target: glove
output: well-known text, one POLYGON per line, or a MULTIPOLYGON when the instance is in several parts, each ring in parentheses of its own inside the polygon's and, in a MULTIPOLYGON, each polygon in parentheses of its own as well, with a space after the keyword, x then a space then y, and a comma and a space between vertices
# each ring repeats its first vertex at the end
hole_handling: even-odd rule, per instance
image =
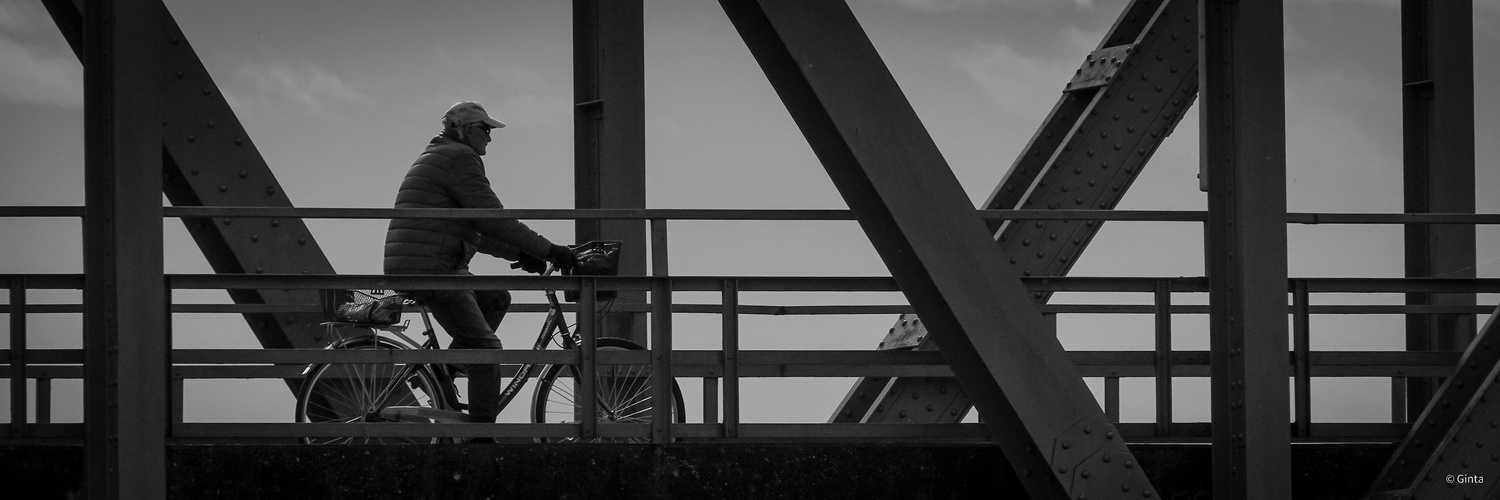
POLYGON ((546 262, 542 259, 523 252, 520 252, 517 261, 510 267, 514 269, 520 269, 528 273, 541 274, 546 270, 546 262))
POLYGON ((576 254, 570 249, 564 246, 554 244, 550 249, 546 260, 551 262, 556 266, 565 270, 570 270, 578 265, 576 254))

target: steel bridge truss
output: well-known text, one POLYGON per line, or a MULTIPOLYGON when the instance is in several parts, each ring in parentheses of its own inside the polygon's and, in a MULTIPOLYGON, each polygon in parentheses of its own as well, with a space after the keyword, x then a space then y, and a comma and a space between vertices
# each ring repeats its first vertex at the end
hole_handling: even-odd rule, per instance
MULTIPOLYGON (((981 220, 850 10, 838 1, 721 0, 721 4, 916 311, 884 346, 938 350, 962 388, 942 377, 863 379, 832 418, 836 422, 952 422, 974 405, 1027 491, 1039 498, 1094 498, 1126 492, 1150 498, 1154 490, 1040 311, 1050 292, 1027 290, 1023 276, 1064 276, 1099 229, 1098 220, 1054 219, 991 221, 981 220)), ((1247 336, 1255 328, 1286 329, 1284 143, 1280 3, 1219 0, 1134 0, 1066 86, 1051 113, 984 205, 987 209, 1111 210, 1204 87, 1204 184, 1211 198, 1208 220, 1213 350, 1215 494, 1227 498, 1281 497, 1290 492, 1285 458, 1290 428, 1249 418, 1250 408, 1286 414, 1285 335, 1247 336)), ((291 208, 281 187, 161 1, 139 2, 41 0, 85 66, 87 111, 104 118, 86 128, 88 195, 86 224, 86 412, 91 490, 103 498, 163 489, 163 424, 168 421, 169 323, 153 313, 171 302, 158 265, 137 265, 161 260, 160 238, 129 232, 161 217, 157 189, 177 206, 291 208), (122 324, 168 333, 162 337, 127 335, 122 324)), ((1441 197, 1473 180, 1473 142, 1471 37, 1453 26, 1472 26, 1472 3, 1406 0, 1409 122, 1426 124, 1408 135, 1408 189, 1426 193, 1408 200, 1408 211, 1473 214, 1472 198, 1445 204, 1441 197)), ((632 52, 608 55, 598 47, 639 42, 639 2, 577 2, 579 74, 578 101, 579 169, 579 208, 643 207, 641 136, 628 133, 639 116, 639 58, 632 52)), ((1447 445, 1483 447, 1500 356, 1490 355, 1490 324, 1463 357, 1463 369, 1441 385, 1372 494, 1404 495, 1427 487, 1434 465, 1456 460, 1480 474, 1500 472, 1499 463, 1447 445)), ((217 273, 326 276, 334 270, 298 217, 183 217, 183 221, 217 273)), ((265 309, 244 316, 266 348, 307 348, 323 345, 314 314, 265 309)), ((1472 249, 1450 254, 1434 243, 1458 238, 1447 228, 1414 223, 1408 237, 1412 275, 1431 276, 1474 265, 1472 249)), ((294 289, 233 289, 236 304, 297 306, 318 303, 315 291, 294 289)), ((1433 339, 1433 324, 1463 323, 1462 315, 1413 320, 1413 349, 1456 348, 1433 339)), ((641 224, 581 224, 579 232, 645 239, 641 224)), ((631 299, 670 309, 670 288, 661 282, 631 299)), ((670 319, 653 316, 653 342, 669 350, 670 319)), ((639 331, 645 319, 632 315, 608 321, 604 328, 639 331)), ((1461 295, 1413 298, 1414 303, 1474 304, 1461 295)), ((668 374, 671 364, 658 354, 655 368, 668 374)), ((644 274, 644 260, 630 266, 644 274)))

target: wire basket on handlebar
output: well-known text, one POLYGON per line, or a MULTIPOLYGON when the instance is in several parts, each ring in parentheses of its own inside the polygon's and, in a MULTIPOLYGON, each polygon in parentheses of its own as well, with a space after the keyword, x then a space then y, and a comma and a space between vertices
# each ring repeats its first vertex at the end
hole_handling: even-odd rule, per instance
MULTIPOLYGON (((591 241, 586 243, 571 247, 578 259, 578 265, 568 274, 584 276, 617 276, 619 256, 623 243, 619 241, 591 241)), ((608 300, 616 297, 617 292, 613 290, 601 290, 596 293, 596 297, 601 300, 608 300)), ((576 291, 565 291, 564 296, 565 300, 571 302, 577 302, 580 294, 576 291)))

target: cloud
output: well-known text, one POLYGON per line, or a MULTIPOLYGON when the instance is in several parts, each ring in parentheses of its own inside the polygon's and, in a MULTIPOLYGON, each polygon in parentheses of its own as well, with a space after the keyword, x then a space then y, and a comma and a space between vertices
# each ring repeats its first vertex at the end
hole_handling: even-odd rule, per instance
POLYGON ((25 7, 19 4, 0 4, 0 99, 19 103, 64 106, 81 106, 83 99, 82 66, 53 26, 51 19, 37 6, 25 7))
POLYGON ((321 113, 332 107, 341 104, 365 102, 369 97, 346 84, 332 73, 312 63, 294 63, 283 61, 270 61, 243 64, 235 70, 232 80, 236 83, 237 91, 225 91, 241 95, 235 100, 241 102, 256 101, 263 105, 290 104, 321 113))
POLYGON ((993 42, 980 42, 952 56, 951 61, 980 88, 988 101, 1006 113, 1016 114, 1023 118, 1032 118, 1045 115, 1050 106, 1060 97, 1064 86, 1078 67, 1085 55, 1090 53, 1098 42, 1099 36, 1076 29, 1062 30, 1059 45, 1073 47, 1063 51, 1077 56, 1068 58, 1056 58, 1028 55, 1012 46, 993 42))

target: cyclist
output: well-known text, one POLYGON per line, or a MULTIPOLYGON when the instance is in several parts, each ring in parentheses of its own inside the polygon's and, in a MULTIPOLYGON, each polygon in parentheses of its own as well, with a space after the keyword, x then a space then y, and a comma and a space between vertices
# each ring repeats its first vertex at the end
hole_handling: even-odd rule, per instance
MULTIPOLYGON (((577 264, 576 255, 566 247, 553 243, 516 219, 449 220, 395 218, 390 222, 384 247, 384 273, 389 274, 469 274, 468 265, 476 251, 513 261, 526 272, 543 273, 547 261, 567 270, 577 264)), ((506 125, 492 118, 478 102, 466 101, 454 104, 442 117, 443 132, 433 138, 405 175, 395 200, 395 208, 504 208, 492 188, 480 156, 485 154, 493 130, 506 125)), ((407 297, 424 302, 438 323, 452 338, 449 349, 500 349, 501 342, 495 333, 511 302, 510 292, 502 290, 418 290, 402 292, 407 297)), ((500 381, 497 364, 464 365, 469 381, 469 414, 476 420, 493 422, 498 412, 500 381)))

